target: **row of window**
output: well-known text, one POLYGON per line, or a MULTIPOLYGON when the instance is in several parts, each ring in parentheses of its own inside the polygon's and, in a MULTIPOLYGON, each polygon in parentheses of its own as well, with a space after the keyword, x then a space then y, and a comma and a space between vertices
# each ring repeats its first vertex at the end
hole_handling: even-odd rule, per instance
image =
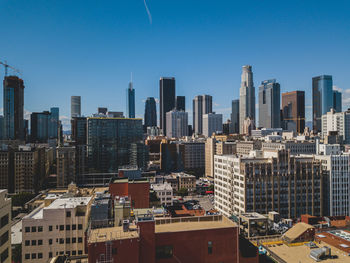
MULTIPOLYGON (((76 243, 82 243, 83 241, 82 237, 77 237, 79 238, 74 237, 72 238, 65 238, 67 239, 61 238, 56 238, 56 243, 62 244, 67 243, 65 244, 76 243)), ((43 240, 41 239, 39 240, 25 240, 25 246, 37 246, 43 245, 43 240)), ((48 244, 51 245, 53 244, 53 239, 48 239, 48 244)))
MULTIPOLYGON (((70 225, 56 225, 56 229, 60 231, 61 231, 68 230, 66 231, 73 230, 77 230, 75 229, 81 230, 83 229, 83 225, 81 224, 74 224, 70 225)), ((43 227, 41 226, 35 227, 37 226, 34 226, 30 227, 25 227, 25 231, 26 233, 33 232, 43 232, 43 227)), ((50 232, 53 231, 53 227, 51 224, 48 228, 48 229, 50 232)))
MULTIPOLYGON (((25 259, 27 260, 32 259, 42 259, 43 257, 43 253, 26 253, 25 255, 25 259)), ((56 252, 56 256, 59 255, 63 255, 65 254, 69 256, 71 255, 75 256, 76 255, 82 255, 83 253, 82 249, 77 251, 66 251, 66 253, 63 252, 65 251, 56 252)), ((48 257, 51 258, 53 257, 53 253, 51 252, 49 252, 48 257)))
POLYGON ((9 214, 4 215, 2 218, 1 216, 0 223, 0 229, 7 225, 9 221, 9 214))

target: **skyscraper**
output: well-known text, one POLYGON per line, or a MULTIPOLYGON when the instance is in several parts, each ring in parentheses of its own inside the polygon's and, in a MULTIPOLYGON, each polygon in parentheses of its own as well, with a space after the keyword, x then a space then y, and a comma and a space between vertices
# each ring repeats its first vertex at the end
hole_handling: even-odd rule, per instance
POLYGON ((266 80, 262 82, 259 88, 259 126, 265 128, 281 128, 280 119, 280 84, 274 79, 269 79, 271 80, 266 80))
POLYGON ((127 114, 128 118, 135 118, 135 90, 133 88, 133 83, 134 82, 130 81, 128 90, 127 91, 127 114))
POLYGON ((221 114, 209 113, 207 114, 203 114, 203 135, 207 136, 208 137, 212 136, 213 133, 220 134, 223 132, 223 115, 221 114))
POLYGON ((161 77, 159 83, 160 93, 160 129, 162 129, 164 135, 166 135, 166 113, 174 109, 175 107, 175 78, 173 77, 161 77))
POLYGON ((213 113, 212 112, 212 96, 208 95, 199 95, 194 98, 193 103, 193 129, 196 134, 202 134, 203 132, 203 114, 213 113))
POLYGON ((50 110, 49 122, 48 129, 49 129, 48 133, 48 137, 50 138, 54 138, 54 139, 58 138, 59 119, 59 108, 57 107, 52 107, 50 110))
POLYGON ((239 120, 239 101, 238 99, 236 100, 232 100, 232 104, 231 119, 231 124, 230 133, 234 133, 238 134, 240 129, 239 128, 240 123, 239 120))
POLYGON ((186 111, 185 106, 185 96, 176 96, 176 110, 181 111, 186 111))
POLYGON ((342 110, 342 93, 340 91, 334 90, 333 91, 333 108, 334 108, 336 112, 341 112, 342 110))
POLYGON ((253 80, 252 66, 248 65, 246 65, 242 67, 241 83, 240 92, 240 104, 239 102, 240 108, 240 119, 240 133, 243 133, 243 125, 244 121, 248 116, 252 121, 256 122, 255 113, 255 89, 254 85, 253 80))
POLYGON ((303 133, 305 128, 305 91, 293 91, 291 92, 287 92, 282 94, 282 106, 283 122, 282 129, 290 131, 294 131, 298 133, 303 133))
POLYGON ((71 96, 71 118, 76 117, 80 117, 81 115, 81 97, 79 96, 71 96))
POLYGON ((149 127, 153 127, 157 126, 156 106, 156 103, 154 98, 152 97, 148 97, 145 103, 144 123, 145 128, 149 127))
POLYGON ((3 86, 4 86, 3 104, 4 110, 4 128, 3 135, 4 139, 17 140, 24 140, 24 85, 23 80, 15 76, 9 76, 4 78, 3 86))
POLYGON ((322 76, 312 77, 312 89, 313 111, 313 129, 316 133, 321 131, 321 119, 322 115, 330 111, 330 109, 334 107, 333 102, 333 85, 332 76, 328 75, 320 75, 322 76))
POLYGON ((45 143, 50 139, 58 139, 59 135, 59 108, 55 107, 53 107, 52 109, 51 107, 51 112, 47 111, 39 112, 33 112, 31 115, 31 141, 34 142, 40 142, 45 143))
POLYGON ((167 112, 166 124, 167 128, 167 132, 166 136, 169 138, 180 138, 184 136, 187 136, 188 132, 188 113, 183 111, 177 111, 176 109, 169 112, 167 112))

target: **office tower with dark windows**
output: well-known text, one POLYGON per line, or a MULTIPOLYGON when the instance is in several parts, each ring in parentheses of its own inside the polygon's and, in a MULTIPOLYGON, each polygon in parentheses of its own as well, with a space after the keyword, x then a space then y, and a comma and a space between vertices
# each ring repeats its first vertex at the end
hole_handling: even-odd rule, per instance
POLYGON ((156 105, 156 102, 154 98, 152 97, 148 97, 145 103, 144 123, 144 125, 147 130, 147 127, 156 127, 157 125, 156 105))
POLYGON ((342 93, 340 91, 334 90, 333 91, 333 107, 336 112, 342 112, 342 93))
POLYGON ((179 111, 186 111, 185 104, 185 96, 176 96, 176 110, 179 111))
POLYGON ((287 92, 282 94, 282 107, 283 123, 282 127, 284 130, 293 131, 299 133, 303 133, 305 128, 305 91, 293 91, 291 92, 287 92))
POLYGON ((197 95, 193 100, 193 129, 194 133, 198 134, 202 134, 203 132, 203 115, 205 114, 212 113, 212 96, 208 95, 197 95))
POLYGON ((87 151, 89 172, 96 173, 100 172, 101 173, 117 172, 119 167, 125 165, 130 165, 131 147, 132 144, 141 142, 143 138, 142 119, 112 118, 90 117, 87 120, 87 151))
POLYGON ((239 132, 239 101, 238 99, 236 100, 232 100, 231 120, 230 127, 230 133, 233 133, 238 134, 239 132))
POLYGON ((98 107, 98 114, 101 115, 107 115, 108 109, 109 108, 103 107, 98 107))
POLYGON ((281 128, 280 118, 281 120, 280 111, 280 84, 274 79, 269 79, 271 80, 266 80, 262 82, 259 88, 259 126, 265 128, 281 128))
POLYGON ((159 84, 160 92, 159 91, 160 97, 160 128, 164 134, 162 135, 166 135, 166 113, 174 109, 175 107, 175 78, 173 77, 161 77, 160 80, 159 84))
POLYGON ((129 86, 127 90, 127 117, 130 118, 135 118, 135 89, 133 87, 133 83, 134 82, 130 81, 129 86))
POLYGON ((71 118, 76 117, 80 117, 81 115, 81 96, 71 96, 71 118))
POLYGON ((49 122, 48 129, 48 137, 51 139, 56 139, 58 138, 59 128, 59 108, 57 107, 52 107, 50 110, 49 122))
POLYGON ((71 121, 71 125, 72 141, 77 145, 83 145, 87 143, 87 118, 85 117, 73 117, 71 121))
POLYGON ((4 123, 3 138, 6 140, 24 140, 24 85, 23 80, 15 76, 9 76, 4 78, 3 84, 4 90, 3 96, 4 118, 4 123))
POLYGON ((242 67, 241 83, 240 92, 240 100, 239 105, 240 109, 239 111, 240 115, 239 119, 240 123, 240 133, 243 133, 244 122, 246 118, 250 118, 250 121, 255 122, 256 122, 255 113, 255 89, 254 85, 253 80, 252 66, 248 65, 246 65, 242 67))
POLYGON ((330 109, 334 107, 333 103, 333 83, 332 76, 328 75, 320 75, 322 76, 312 77, 312 84, 313 118, 313 129, 316 133, 321 131, 321 117, 325 114, 330 111, 330 109))
POLYGON ((169 138, 180 138, 188 135, 188 113, 183 111, 177 111, 176 109, 169 112, 167 112, 167 120, 166 118, 167 124, 166 122, 167 131, 166 136, 169 138))
POLYGON ((55 107, 51 108, 51 112, 47 111, 39 112, 33 112, 31 115, 31 141, 34 142, 45 143, 50 139, 58 139, 59 137, 59 130, 60 126, 59 117, 59 108, 55 107))

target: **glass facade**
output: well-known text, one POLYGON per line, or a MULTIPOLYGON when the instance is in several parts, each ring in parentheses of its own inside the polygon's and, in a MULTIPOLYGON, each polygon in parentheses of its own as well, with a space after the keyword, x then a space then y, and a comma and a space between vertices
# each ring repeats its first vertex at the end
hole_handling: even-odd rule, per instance
POLYGON ((160 88, 160 128, 162 129, 164 136, 166 133, 166 113, 174 109, 175 105, 175 78, 168 78, 162 77, 159 84, 160 88))
POLYGON ((261 86, 259 88, 259 126, 265 128, 281 128, 280 119, 280 84, 274 79, 270 79, 272 80, 267 80, 262 82, 261 86))
POLYGON ((149 127, 153 127, 157 126, 156 106, 156 103, 154 98, 152 97, 148 97, 145 104, 145 105, 144 124, 146 128, 149 127))
POLYGON ((336 112, 342 112, 342 93, 336 90, 333 90, 333 105, 335 106, 333 106, 336 112))
POLYGON ((127 91, 128 96, 127 97, 127 108, 128 118, 135 118, 135 90, 133 88, 133 84, 131 81, 129 84, 129 87, 127 91))

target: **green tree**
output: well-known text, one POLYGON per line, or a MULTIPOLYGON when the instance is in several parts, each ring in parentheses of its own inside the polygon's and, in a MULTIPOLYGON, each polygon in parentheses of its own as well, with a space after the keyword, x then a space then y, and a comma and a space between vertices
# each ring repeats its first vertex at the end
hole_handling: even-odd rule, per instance
POLYGON ((178 195, 179 195, 183 197, 188 195, 188 189, 186 188, 181 188, 180 190, 179 188, 178 195))

